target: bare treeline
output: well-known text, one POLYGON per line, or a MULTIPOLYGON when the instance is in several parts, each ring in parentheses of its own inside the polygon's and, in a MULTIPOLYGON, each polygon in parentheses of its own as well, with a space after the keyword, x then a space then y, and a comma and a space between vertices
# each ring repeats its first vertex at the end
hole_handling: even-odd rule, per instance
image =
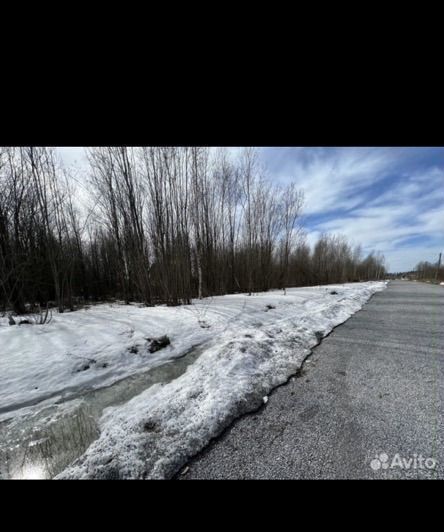
POLYGON ((382 254, 372 252, 364 258, 362 254, 362 249, 360 245, 352 247, 343 236, 325 234, 320 236, 311 254, 308 245, 303 241, 297 246, 291 257, 291 280, 297 285, 306 285, 339 283, 382 279, 386 276, 385 259, 382 254))
POLYGON ((229 156, 227 151, 198 147, 102 147, 88 149, 89 171, 81 180, 83 184, 79 190, 76 178, 61 167, 56 150, 43 147, 0 148, 0 303, 4 309, 12 308, 18 313, 25 313, 27 304, 54 302, 60 310, 74 307, 76 300, 100 300, 115 298, 148 304, 165 303, 169 305, 188 304, 192 298, 236 292, 253 292, 290 286, 381 278, 385 273, 383 256, 371 255, 362 260, 360 248, 353 249, 342 237, 321 236, 312 253, 305 241, 300 223, 304 194, 293 184, 283 187, 269 182, 254 149, 246 148, 235 158, 229 156))
POLYGON ((415 273, 414 274, 415 278, 422 280, 431 280, 444 281, 444 268, 442 268, 440 262, 433 263, 426 261, 424 261, 417 264, 415 273))

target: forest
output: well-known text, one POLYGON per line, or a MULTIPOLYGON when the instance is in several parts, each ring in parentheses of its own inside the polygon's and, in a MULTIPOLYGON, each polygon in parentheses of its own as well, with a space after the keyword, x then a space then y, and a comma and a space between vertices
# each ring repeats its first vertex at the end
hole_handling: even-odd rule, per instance
POLYGON ((63 166, 56 148, 40 147, 0 147, 0 310, 24 314, 36 307, 55 307, 61 312, 74 309, 86 302, 116 300, 147 305, 164 304, 172 306, 191 303, 192 299, 239 292, 249 293, 300 286, 382 279, 386 275, 384 257, 379 252, 363 255, 361 246, 348 242, 343 236, 322 234, 312 249, 308 244, 303 222, 304 193, 293 180, 286 185, 277 184, 270 179, 254 148, 244 148, 234 155, 224 148, 190 147, 96 147, 87 149, 88 169, 76 172, 63 166))
POLYGON ((427 261, 423 261, 417 264, 415 271, 416 272, 412 272, 414 278, 420 280, 424 280, 440 282, 444 281, 444 271, 441 267, 441 254, 438 262, 432 263, 427 261))

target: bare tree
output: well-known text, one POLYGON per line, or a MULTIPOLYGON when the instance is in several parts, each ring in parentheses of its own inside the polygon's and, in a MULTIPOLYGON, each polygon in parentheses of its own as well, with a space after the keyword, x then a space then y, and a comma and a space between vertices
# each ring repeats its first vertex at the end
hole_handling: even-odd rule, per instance
POLYGON ((298 219, 302 210, 304 198, 303 192, 297 189, 295 183, 291 183, 283 189, 281 197, 282 221, 281 256, 281 277, 280 281, 281 287, 286 294, 286 288, 288 284, 289 262, 289 258, 294 244, 300 234, 301 228, 296 225, 298 219))
MULTIPOLYGON (((148 304, 165 303, 169 305, 190 304, 192 299, 233 292, 248 292, 309 284, 329 283, 382 278, 385 274, 384 257, 379 253, 370 253, 363 259, 360 247, 353 247, 340 235, 321 235, 312 252, 301 229, 303 194, 293 182, 283 188, 269 180, 254 148, 245 148, 237 158, 223 148, 216 150, 200 147, 101 147, 88 149, 89 171, 83 178, 83 195, 90 204, 87 212, 79 203, 75 185, 78 180, 72 172, 63 171, 55 149, 40 147, 6 148, 0 148, 0 304, 4 312, 15 311, 18 315, 56 303, 60 312, 74 308, 78 299, 89 300, 122 299, 128 303, 133 300, 148 304)), ((427 265, 422 265, 419 270, 426 275, 427 265)))

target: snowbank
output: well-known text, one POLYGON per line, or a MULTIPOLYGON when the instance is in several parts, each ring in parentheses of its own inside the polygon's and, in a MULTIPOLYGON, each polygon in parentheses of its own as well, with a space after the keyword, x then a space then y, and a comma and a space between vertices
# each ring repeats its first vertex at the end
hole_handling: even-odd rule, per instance
MULTIPOLYGON (((243 295, 225 296, 197 304, 198 317, 210 329, 201 329, 196 335, 212 338, 200 358, 189 367, 185 374, 168 384, 156 384, 124 405, 106 409, 101 419, 101 435, 84 454, 56 478, 169 478, 181 468, 188 459, 202 448, 237 417, 258 407, 270 391, 296 372, 311 349, 320 339, 362 307, 372 294, 385 288, 386 282, 366 283, 292 289, 285 296, 280 292, 265 293, 250 297, 243 295)), ((165 309, 171 314, 170 329, 175 331, 173 342, 182 340, 180 335, 188 330, 188 339, 194 335, 185 326, 179 331, 180 320, 184 318, 186 309, 165 309)), ((142 309, 146 314, 157 309, 142 309)))
POLYGON ((0 318, 0 419, 19 413, 21 407, 45 400, 76 396, 84 390, 103 387, 142 370, 156 366, 181 355, 194 345, 206 340, 209 336, 208 331, 200 328, 195 315, 199 310, 191 307, 171 308, 164 307, 140 308, 135 305, 115 305, 105 304, 74 312, 54 315, 50 324, 40 325, 9 326, 7 318, 0 318), (168 334, 172 345, 155 353, 150 353, 147 338, 156 338, 168 334))

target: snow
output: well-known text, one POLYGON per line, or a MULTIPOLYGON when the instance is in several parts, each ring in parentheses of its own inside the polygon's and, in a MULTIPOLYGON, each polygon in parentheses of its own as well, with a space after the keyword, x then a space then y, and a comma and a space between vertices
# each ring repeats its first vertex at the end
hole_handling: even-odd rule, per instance
POLYGON ((148 308, 103 305, 94 309, 61 316, 40 332, 35 328, 24 331, 0 329, 0 339, 7 339, 0 359, 1 401, 19 401, 37 380, 46 391, 52 387, 89 385, 98 386, 115 377, 178 356, 193 345, 207 342, 201 356, 178 378, 166 384, 155 384, 123 405, 105 409, 100 422, 101 435, 84 454, 56 478, 169 478, 182 468, 189 458, 205 446, 237 417, 262 406, 271 390, 284 382, 299 369, 303 361, 320 339, 362 307, 372 294, 385 288, 385 281, 292 289, 287 290, 287 295, 277 291, 248 296, 242 294, 217 297, 194 303, 191 307, 168 308, 164 307, 148 308), (172 345, 156 354, 130 355, 124 350, 136 343, 143 348, 144 338, 169 334, 172 345), (73 373, 72 357, 67 356, 67 351, 83 356, 93 356, 98 362, 82 375, 73 373), (26 349, 25 357, 29 364, 17 361, 13 349, 26 349), (105 359, 110 365, 106 375, 102 376, 98 367, 105 359), (2 360, 5 352, 12 365, 12 369, 2 360), (20 336, 23 332, 32 336, 24 341, 20 336), (57 347, 57 353, 47 347, 53 345, 57 347), (10 385, 11 372, 16 380, 10 385), (3 370, 10 373, 10 377, 4 377, 3 370))
POLYGON ((65 397, 74 396, 84 389, 103 387, 143 369, 153 367, 182 354, 194 345, 206 339, 211 335, 198 326, 195 315, 201 309, 160 307, 150 308, 140 308, 135 305, 122 305, 109 304, 94 306, 87 310, 54 315, 50 324, 40 325, 9 326, 7 318, 0 318, 0 420, 4 411, 10 413, 27 404, 39 402, 52 396, 54 402, 61 396, 65 397), (173 345, 153 354, 149 353, 147 338, 156 338, 166 334, 170 336, 173 345))

